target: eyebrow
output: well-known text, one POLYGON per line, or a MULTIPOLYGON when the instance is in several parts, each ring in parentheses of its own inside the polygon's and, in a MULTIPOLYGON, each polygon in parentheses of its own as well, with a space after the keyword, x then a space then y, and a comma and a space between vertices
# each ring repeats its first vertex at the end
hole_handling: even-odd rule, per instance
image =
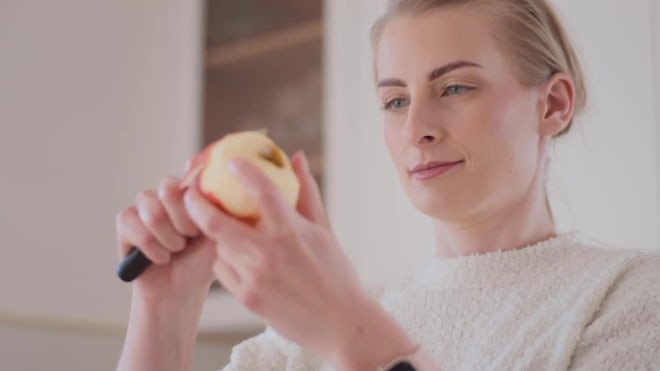
MULTIPOLYGON (((428 74, 427 79, 430 82, 452 71, 462 68, 470 67, 483 68, 480 64, 462 60, 454 61, 434 69, 428 74)), ((378 82, 377 87, 383 87, 394 86, 405 87, 407 86, 405 82, 399 79, 395 78, 388 78, 378 82)))

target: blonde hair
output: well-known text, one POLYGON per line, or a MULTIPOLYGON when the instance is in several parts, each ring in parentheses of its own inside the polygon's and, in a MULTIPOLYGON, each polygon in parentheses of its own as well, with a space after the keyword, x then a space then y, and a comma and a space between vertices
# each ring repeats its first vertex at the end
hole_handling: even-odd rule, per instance
MULTIPOLYGON (((582 111, 586 105, 587 95, 583 74, 578 57, 556 13, 546 0, 389 0, 386 13, 376 21, 371 30, 371 46, 376 49, 384 28, 390 19, 397 16, 409 14, 419 14, 443 6, 469 4, 480 5, 490 11, 486 14, 492 17, 495 30, 494 34, 496 39, 505 50, 507 55, 511 55, 521 81, 530 86, 540 86, 557 73, 563 72, 569 75, 575 86, 575 105, 574 116, 582 111)), ((565 134, 572 127, 573 119, 558 136, 565 134)))

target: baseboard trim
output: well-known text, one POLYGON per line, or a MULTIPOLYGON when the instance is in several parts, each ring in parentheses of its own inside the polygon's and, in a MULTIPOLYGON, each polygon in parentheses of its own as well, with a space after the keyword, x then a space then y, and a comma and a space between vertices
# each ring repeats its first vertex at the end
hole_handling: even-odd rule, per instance
MULTIPOLYGON (((15 313, 0 313, 0 327, 4 326, 16 328, 20 328, 40 331, 59 332, 84 335, 117 337, 124 338, 127 326, 113 323, 106 323, 98 321, 73 320, 51 317, 37 316, 33 316, 15 313)), ((198 342, 225 344, 235 344, 259 333, 264 330, 259 328, 247 330, 213 331, 206 331, 202 329, 198 334, 198 342)))

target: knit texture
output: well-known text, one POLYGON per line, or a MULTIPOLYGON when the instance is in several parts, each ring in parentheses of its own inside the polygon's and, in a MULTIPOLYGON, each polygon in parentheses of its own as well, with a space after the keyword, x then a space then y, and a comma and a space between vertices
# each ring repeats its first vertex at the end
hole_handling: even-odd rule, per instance
MULTIPOLYGON (((413 274, 374 290, 373 295, 381 304, 433 358, 442 370, 660 370, 660 253, 652 251, 613 249, 587 239, 577 232, 570 232, 522 249, 447 259, 432 259, 413 274)), ((332 366, 308 351, 284 339, 268 327, 265 332, 234 347, 230 362, 223 371, 268 370, 306 371, 315 370, 335 370, 332 366)))

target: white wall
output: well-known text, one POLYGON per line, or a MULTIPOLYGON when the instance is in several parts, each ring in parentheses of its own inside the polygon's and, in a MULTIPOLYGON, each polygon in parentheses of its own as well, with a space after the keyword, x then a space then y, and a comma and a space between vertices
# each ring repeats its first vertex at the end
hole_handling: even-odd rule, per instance
MULTIPOLYGON (((638 0, 622 2, 617 0, 591 1, 557 0, 556 4, 562 14, 584 60, 590 95, 589 110, 580 120, 574 133, 557 145, 551 172, 551 201, 561 229, 578 228, 593 237, 614 245, 629 248, 658 248, 658 170, 654 121, 651 50, 650 7, 655 0, 638 0)), ((367 35, 370 24, 383 11, 383 2, 376 0, 357 2, 343 0, 327 2, 328 23, 326 113, 326 147, 329 152, 328 198, 331 216, 341 240, 367 280, 379 280, 397 267, 409 267, 431 252, 433 243, 429 222, 413 210, 400 188, 383 143, 380 117, 372 87, 371 58, 367 35)))
MULTIPOLYGON (((28 326, 9 326, 0 324, 0 369, 5 370, 29 371, 64 370, 78 371, 89 370, 110 370, 115 369, 120 351, 123 345, 123 332, 98 333, 90 332, 85 329, 57 329, 28 326)), ((212 339, 201 339, 197 344, 193 371, 205 371, 216 370, 228 362, 232 344, 236 342, 235 337, 232 342, 220 341, 212 339)))
MULTIPOLYGON (((654 98, 655 99, 654 107, 656 134, 656 143, 660 143, 660 1, 654 0, 649 0, 649 5, 650 9, 649 16, 651 27, 651 47, 653 55, 653 64, 654 98)), ((656 149, 657 167, 657 173, 660 174, 660 144, 656 149)), ((658 197, 658 209, 660 212, 660 197, 658 197)), ((660 181, 658 187, 658 194, 660 194, 660 181)), ((660 236, 660 227, 658 232, 660 236)))
MULTIPOLYGON (((0 346, 0 364, 25 366, 0 369, 49 369, 47 361, 60 357, 63 363, 84 342, 104 347, 98 333, 111 332, 112 344, 120 343, 128 311, 130 286, 119 281, 115 274, 117 263, 114 224, 115 213, 132 203, 139 190, 156 186, 159 179, 168 174, 181 175, 185 159, 197 150, 200 107, 202 1, 150 0, 143 1, 63 0, 57 1, 5 0, 0 3, 0 197, 0 327, 0 341, 15 347, 0 346), (62 340, 56 346, 46 347, 55 337, 62 340), (25 361, 26 354, 33 354, 32 364, 25 361), (70 328, 77 329, 75 334, 67 333, 70 328)), ((234 304, 214 299, 214 311, 205 316, 206 327, 220 330, 243 319, 234 304)), ((99 362, 118 356, 114 347, 97 351, 106 355, 99 362)), ((112 365, 97 363, 98 369, 111 369, 112 365)))
POLYGON ((623 2, 605 1, 596 6, 592 3, 561 0, 556 1, 582 55, 589 86, 590 101, 588 110, 580 122, 579 135, 574 135, 558 145, 552 175, 552 185, 559 185, 555 204, 565 210, 568 204, 572 215, 562 214, 561 219, 574 225, 594 236, 622 247, 658 247, 657 193, 657 162, 650 40, 649 3, 645 0, 623 2), (606 26, 617 23, 617 27, 606 26))
POLYGON ((126 314, 129 286, 120 283, 113 272, 117 263, 114 229, 114 215, 132 202, 138 190, 155 186, 163 174, 180 174, 184 160, 195 150, 198 118, 199 9, 195 2, 161 1, 86 1, 64 0, 55 2, 13 0, 3 2, 0 14, 0 58, 1 104, 0 167, 2 171, 0 199, 0 222, 4 256, 0 261, 0 290, 3 294, 0 313, 8 313, 122 323, 126 314))
POLYGON ((558 145, 552 174, 552 184, 557 185, 561 196, 554 199, 556 206, 569 205, 573 215, 561 214, 562 219, 599 238, 622 247, 640 247, 649 248, 658 246, 657 159, 654 113, 649 2, 645 0, 622 2, 611 1, 599 2, 597 7, 592 3, 562 0, 557 2, 583 58, 589 86, 590 101, 588 111, 581 120, 578 135, 573 135, 558 145), (617 27, 606 26, 617 23, 617 27))

